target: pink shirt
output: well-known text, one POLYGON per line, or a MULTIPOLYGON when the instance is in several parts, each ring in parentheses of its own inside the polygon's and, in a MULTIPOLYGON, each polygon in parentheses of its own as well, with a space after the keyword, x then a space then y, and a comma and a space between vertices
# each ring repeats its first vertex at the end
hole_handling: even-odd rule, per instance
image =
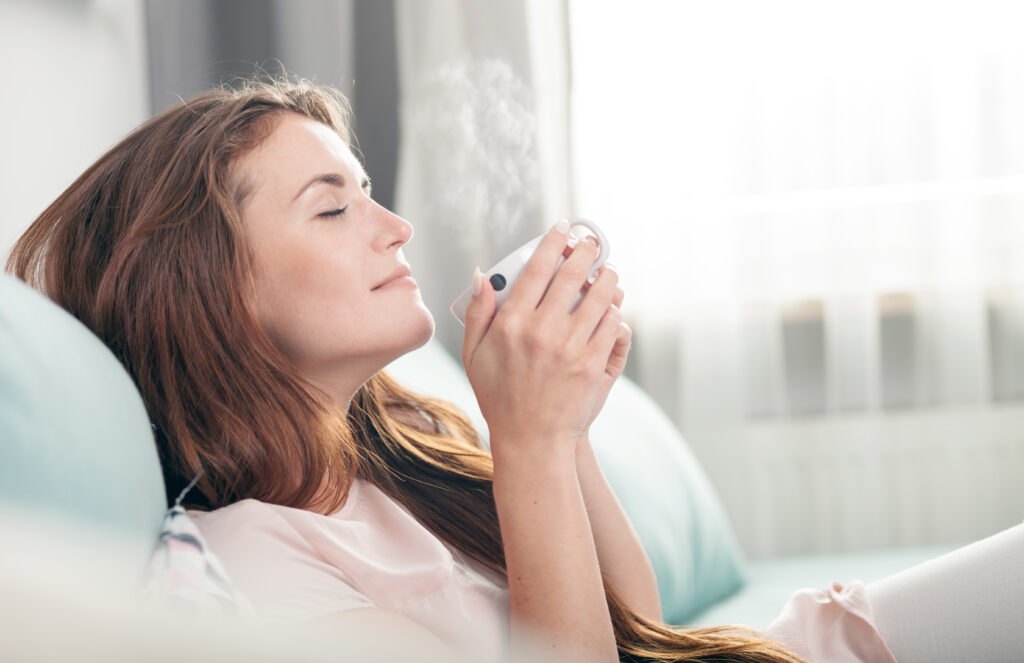
MULTIPOLYGON (((509 614, 506 578, 483 567, 442 542, 407 511, 370 482, 355 479, 345 505, 331 517, 248 499, 211 512, 189 512, 231 579, 260 616, 280 622, 299 623, 349 609, 378 607, 395 611, 426 628, 458 651, 477 659, 500 660, 507 647, 509 614)), ((844 586, 835 583, 826 590, 803 590, 794 594, 765 632, 808 660, 835 663, 896 663, 877 631, 863 584, 855 581, 844 586)))
POLYGON ((189 512, 238 589, 249 599, 259 616, 279 621, 302 622, 349 609, 377 607, 395 611, 428 629, 456 650, 480 658, 499 660, 507 646, 509 617, 507 583, 504 577, 487 569, 442 542, 405 509, 372 484, 356 478, 343 508, 329 516, 249 499, 209 512, 189 512))

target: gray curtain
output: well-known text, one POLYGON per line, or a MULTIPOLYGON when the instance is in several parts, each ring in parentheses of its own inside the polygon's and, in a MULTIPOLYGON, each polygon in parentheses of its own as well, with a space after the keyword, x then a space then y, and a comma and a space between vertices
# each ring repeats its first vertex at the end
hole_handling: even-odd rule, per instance
POLYGON ((375 197, 389 208, 393 203, 398 140, 398 92, 394 4, 387 0, 149 0, 145 1, 149 59, 151 112, 158 112, 182 99, 236 77, 251 75, 259 68, 273 74, 284 71, 338 87, 348 96, 353 108, 353 128, 367 169, 373 179, 375 197))

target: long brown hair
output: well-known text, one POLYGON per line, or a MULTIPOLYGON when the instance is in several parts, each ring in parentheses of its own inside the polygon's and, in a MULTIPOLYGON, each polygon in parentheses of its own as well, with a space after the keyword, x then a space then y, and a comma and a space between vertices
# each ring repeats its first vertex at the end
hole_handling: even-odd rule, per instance
MULTIPOLYGON (((248 498, 330 514, 344 502, 353 475, 368 480, 402 504, 439 537, 489 567, 504 572, 504 555, 492 490, 493 463, 469 420, 450 403, 412 393, 381 371, 358 390, 347 413, 334 412, 268 339, 255 318, 251 255, 239 213, 250 186, 232 165, 272 133, 279 114, 292 111, 324 123, 349 142, 347 103, 334 88, 276 78, 212 90, 150 119, 100 158, 40 215, 14 246, 6 269, 39 289, 92 329, 110 348, 134 378, 153 422, 169 501, 196 475, 200 477, 189 505, 214 509, 248 498)), ((802 660, 761 635, 735 626, 680 630, 640 617, 627 607, 604 582, 621 661, 728 661, 790 663, 802 660)))

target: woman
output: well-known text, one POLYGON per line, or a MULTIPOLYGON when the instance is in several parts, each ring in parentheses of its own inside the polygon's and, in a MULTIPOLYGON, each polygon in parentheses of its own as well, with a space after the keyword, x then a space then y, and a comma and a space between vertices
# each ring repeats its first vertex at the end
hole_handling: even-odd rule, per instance
MULTIPOLYGON (((476 270, 462 358, 491 434, 488 454, 466 417, 444 402, 410 393, 380 370, 393 359, 428 342, 434 327, 400 249, 412 236, 412 226, 373 201, 368 178, 349 146, 344 101, 335 90, 301 83, 251 81, 238 90, 213 90, 149 120, 93 165, 37 219, 15 246, 7 268, 49 295, 95 331, 123 362, 139 387, 154 424, 169 498, 197 477, 190 498, 198 524, 242 590, 266 616, 332 628, 374 628, 426 650, 471 652, 475 658, 498 658, 509 642, 514 652, 537 647, 561 660, 794 662, 804 660, 764 634, 728 627, 681 630, 662 625, 655 578, 637 538, 596 465, 586 434, 626 361, 631 335, 617 308, 623 296, 613 269, 603 268, 572 316, 568 304, 585 284, 596 249, 584 241, 569 252, 565 224, 552 227, 501 310, 494 314, 494 292, 476 270), (570 254, 548 289, 555 263, 570 254)), ((871 628, 877 651, 888 651, 871 628)))

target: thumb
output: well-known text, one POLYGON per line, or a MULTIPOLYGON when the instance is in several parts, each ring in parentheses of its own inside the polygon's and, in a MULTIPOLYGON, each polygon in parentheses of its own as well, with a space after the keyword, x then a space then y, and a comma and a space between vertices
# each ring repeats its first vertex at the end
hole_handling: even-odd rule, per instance
POLYGON ((477 266, 474 272, 473 279, 473 295, 467 306, 465 314, 465 327, 463 349, 462 353, 464 365, 468 366, 468 360, 472 357, 487 331, 495 311, 495 294, 492 286, 477 266))

